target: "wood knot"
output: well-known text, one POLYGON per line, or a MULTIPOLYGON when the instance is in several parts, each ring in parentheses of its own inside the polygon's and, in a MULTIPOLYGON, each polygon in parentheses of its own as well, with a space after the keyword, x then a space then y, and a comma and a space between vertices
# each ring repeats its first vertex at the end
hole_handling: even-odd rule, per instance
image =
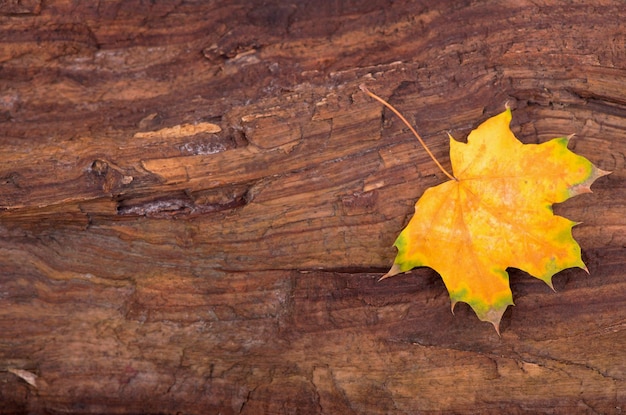
POLYGON ((109 162, 100 159, 96 159, 92 163, 89 169, 91 174, 96 178, 94 181, 102 186, 102 190, 107 193, 111 193, 116 189, 122 186, 130 184, 134 180, 133 176, 128 175, 120 168, 109 162))

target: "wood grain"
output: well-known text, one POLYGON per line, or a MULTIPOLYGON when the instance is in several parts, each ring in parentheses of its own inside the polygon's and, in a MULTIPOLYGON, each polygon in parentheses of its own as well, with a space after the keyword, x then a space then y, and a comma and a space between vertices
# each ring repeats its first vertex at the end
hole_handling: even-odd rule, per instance
POLYGON ((330 414, 447 413, 451 414, 580 413, 622 414, 626 407, 626 214, 626 138, 626 14, 620 1, 529 2, 427 1, 310 2, 248 1, 178 2, 90 1, 0 1, 0 413, 152 414, 330 414), (524 143, 536 143, 575 132, 571 148, 611 174, 596 181, 592 194, 581 195, 555 207, 555 212, 582 223, 573 229, 590 272, 565 270, 553 278, 556 292, 522 272, 510 270, 515 305, 503 317, 500 337, 461 303, 452 315, 446 289, 436 273, 424 268, 377 283, 394 259, 393 241, 413 213, 413 205, 425 189, 446 179, 398 120, 357 88, 363 83, 403 111, 445 166, 449 167, 447 134, 463 140, 472 128, 509 105, 513 110, 513 130, 524 143))

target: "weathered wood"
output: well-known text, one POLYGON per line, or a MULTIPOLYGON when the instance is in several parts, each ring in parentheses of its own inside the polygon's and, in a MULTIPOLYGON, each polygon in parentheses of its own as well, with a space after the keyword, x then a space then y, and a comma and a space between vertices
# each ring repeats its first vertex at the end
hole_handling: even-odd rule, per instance
POLYGON ((552 2, 400 1, 337 2, 227 1, 201 2, 77 2, 0 1, 0 403, 1 414, 20 413, 325 413, 623 413, 626 407, 626 222, 625 209, 626 99, 626 12, 621 1, 552 2), (426 268, 377 283, 394 259, 393 240, 412 214, 413 204, 426 188, 446 180, 400 122, 357 88, 363 82, 408 115, 444 165, 449 166, 446 130, 461 139, 483 120, 509 105, 514 109, 513 130, 523 142, 538 142, 575 132, 572 148, 612 174, 595 182, 593 191, 555 207, 556 212, 583 223, 573 229, 591 274, 569 269, 554 276, 555 294, 541 282, 511 269, 515 305, 504 314, 501 338, 461 303, 451 315, 446 290, 437 274, 426 268))

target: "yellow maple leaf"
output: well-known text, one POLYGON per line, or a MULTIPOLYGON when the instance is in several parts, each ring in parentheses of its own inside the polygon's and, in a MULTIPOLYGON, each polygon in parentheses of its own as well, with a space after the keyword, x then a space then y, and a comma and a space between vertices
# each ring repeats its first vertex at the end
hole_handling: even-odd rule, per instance
POLYGON ((587 270, 581 258, 581 249, 572 236, 571 228, 577 223, 553 214, 552 204, 562 202, 578 194, 590 192, 590 185, 598 178, 609 173, 597 168, 585 158, 572 152, 567 148, 569 137, 557 138, 542 144, 522 144, 510 130, 511 110, 507 110, 487 120, 470 133, 466 144, 450 138, 450 155, 453 172, 452 179, 435 187, 427 189, 415 205, 415 214, 394 243, 399 252, 390 271, 382 279, 423 266, 430 267, 440 274, 449 292, 453 307, 458 302, 468 303, 481 320, 491 322, 498 332, 501 318, 507 307, 513 303, 506 267, 513 267, 522 270, 552 286, 552 276, 563 269, 575 267, 587 270))

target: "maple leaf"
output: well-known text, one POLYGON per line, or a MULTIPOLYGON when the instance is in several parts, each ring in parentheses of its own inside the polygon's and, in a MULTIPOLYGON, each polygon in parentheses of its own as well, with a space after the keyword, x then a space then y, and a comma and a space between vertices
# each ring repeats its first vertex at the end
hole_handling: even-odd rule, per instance
POLYGON ((415 214, 394 243, 399 252, 390 270, 382 279, 423 266, 430 267, 440 274, 450 295, 453 309, 457 302, 464 302, 470 305, 480 320, 491 322, 499 334, 499 323, 504 312, 513 302, 506 268, 513 267, 522 270, 552 286, 552 276, 563 269, 577 267, 587 270, 581 258, 581 249, 572 236, 572 227, 578 223, 553 214, 552 204, 562 202, 578 194, 591 192, 590 185, 598 178, 609 173, 597 168, 585 158, 574 153, 567 148, 570 137, 557 138, 542 144, 522 144, 510 130, 511 110, 507 110, 487 120, 471 132, 466 143, 458 142, 450 135, 450 155, 453 175, 449 174, 438 164, 451 180, 426 190, 415 205, 415 214))

